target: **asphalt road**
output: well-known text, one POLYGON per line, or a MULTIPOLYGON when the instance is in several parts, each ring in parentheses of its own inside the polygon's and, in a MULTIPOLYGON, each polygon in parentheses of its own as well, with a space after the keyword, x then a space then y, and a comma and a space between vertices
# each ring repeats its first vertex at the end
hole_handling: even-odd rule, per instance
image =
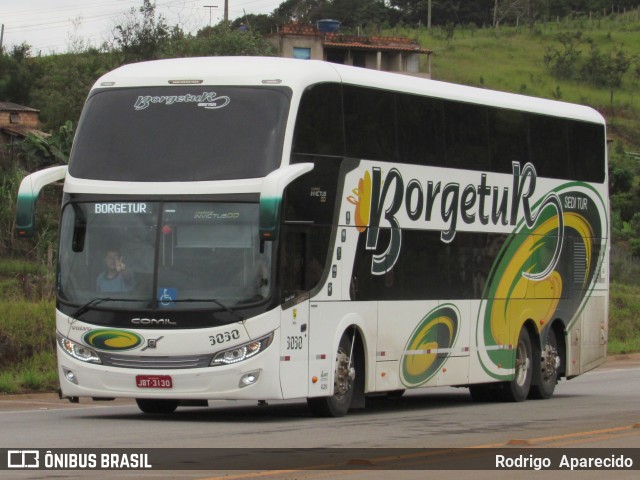
MULTIPOLYGON (((248 402, 211 401, 208 408, 184 407, 171 416, 143 415, 131 400, 98 403, 83 399, 79 404, 70 404, 50 394, 36 395, 0 396, 0 449, 115 448, 129 449, 162 448, 206 449, 236 448, 242 450, 229 452, 241 457, 248 470, 260 470, 261 448, 287 449, 284 455, 288 458, 296 457, 296 463, 285 463, 286 471, 279 464, 264 471, 227 470, 189 471, 93 471, 90 478, 226 478, 230 479, 271 478, 302 479, 429 478, 468 459, 470 450, 454 451, 448 463, 437 463, 442 456, 430 450, 404 450, 391 457, 387 448, 418 449, 451 449, 476 447, 506 449, 537 457, 549 447, 555 453, 573 453, 575 448, 597 448, 611 456, 635 448, 636 469, 640 464, 640 355, 611 359, 599 369, 570 381, 561 381, 552 400, 518 403, 473 403, 466 389, 438 388, 412 391, 395 400, 380 398, 368 399, 367 408, 337 419, 319 419, 311 417, 304 401, 269 402, 267 407, 248 402), (306 452, 306 449, 368 449, 347 451, 347 457, 327 455, 328 450, 306 452), (320 471, 307 469, 318 466, 330 469, 320 471), (355 470, 344 471, 340 465, 347 465, 355 470)), ((17 471, 0 471, 1 478, 87 478, 87 471, 17 471)), ((449 473, 456 478, 525 478, 542 473, 527 470, 497 472, 457 470, 449 473)), ((598 478, 639 478, 638 471, 621 470, 613 472, 585 471, 579 473, 581 479, 598 478)), ((542 474, 546 478, 564 478, 577 473, 553 471, 542 474)), ((170 460, 172 452, 167 450, 165 460, 170 460)))

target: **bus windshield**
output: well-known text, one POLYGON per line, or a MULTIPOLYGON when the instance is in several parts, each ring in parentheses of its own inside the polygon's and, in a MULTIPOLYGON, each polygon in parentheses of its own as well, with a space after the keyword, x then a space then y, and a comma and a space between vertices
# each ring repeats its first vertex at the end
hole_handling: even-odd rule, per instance
POLYGON ((283 139, 289 107, 290 89, 282 87, 155 86, 98 90, 88 98, 79 123, 69 166, 69 173, 76 178, 137 182, 180 182, 237 179, 263 177, 277 168, 281 159, 283 139))
POLYGON ((271 273, 271 253, 267 244, 260 253, 258 230, 258 203, 168 202, 122 202, 69 203, 63 210, 60 239, 58 297, 64 303, 81 306, 91 302, 101 302, 101 308, 120 309, 170 308, 180 310, 237 308, 259 302, 270 295, 271 273))

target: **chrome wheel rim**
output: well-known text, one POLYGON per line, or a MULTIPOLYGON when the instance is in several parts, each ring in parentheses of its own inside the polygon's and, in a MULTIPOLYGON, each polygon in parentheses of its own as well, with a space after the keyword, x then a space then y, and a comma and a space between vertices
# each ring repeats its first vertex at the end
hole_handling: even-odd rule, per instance
POLYGON ((551 344, 547 343, 542 353, 542 377, 544 381, 548 381, 556 377, 560 364, 560 358, 555 347, 551 344))
POLYGON ((527 378, 530 367, 530 359, 527 354, 527 350, 524 342, 519 341, 516 354, 516 362, 515 366, 516 374, 515 380, 518 386, 524 386, 527 378))
POLYGON ((355 375, 355 369, 350 365, 349 356, 342 348, 339 348, 336 357, 336 365, 334 385, 334 393, 336 397, 343 397, 348 393, 352 386, 355 375))

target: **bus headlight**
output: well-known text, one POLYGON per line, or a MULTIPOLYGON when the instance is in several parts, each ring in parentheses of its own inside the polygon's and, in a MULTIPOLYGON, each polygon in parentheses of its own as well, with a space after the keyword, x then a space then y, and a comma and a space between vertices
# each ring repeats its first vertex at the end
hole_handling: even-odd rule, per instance
POLYGON ((227 350, 215 354, 209 366, 229 365, 237 363, 253 357, 267 348, 271 344, 274 334, 272 331, 270 334, 261 338, 242 345, 237 346, 227 350))
POLYGON ((102 363, 97 353, 93 350, 85 346, 70 340, 59 333, 57 335, 58 343, 65 352, 72 357, 80 361, 84 362, 100 364, 102 363))

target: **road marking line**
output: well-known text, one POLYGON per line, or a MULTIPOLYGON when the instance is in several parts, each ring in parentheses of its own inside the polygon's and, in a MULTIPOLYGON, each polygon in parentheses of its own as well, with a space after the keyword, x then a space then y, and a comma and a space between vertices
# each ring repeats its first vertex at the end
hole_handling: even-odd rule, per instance
POLYGON ((640 435, 640 431, 635 432, 633 431, 628 433, 610 434, 602 435, 586 439, 574 440, 566 441, 564 442, 552 443, 549 448, 555 448, 559 446, 566 446, 578 444, 597 442, 597 441, 604 440, 619 439, 634 436, 640 435))
POLYGON ((632 429, 639 428, 634 425, 632 425, 595 430, 566 434, 528 439, 514 439, 504 442, 466 447, 467 448, 497 448, 515 444, 519 442, 524 442, 528 445, 532 445, 542 443, 550 443, 556 441, 587 437, 590 436, 615 433, 628 431, 632 429))
MULTIPOLYGON (((551 436, 528 439, 516 439, 505 442, 448 449, 440 449, 430 452, 419 452, 410 454, 381 457, 366 459, 372 470, 385 470, 384 464, 393 461, 403 461, 405 466, 413 464, 421 465, 440 461, 442 456, 454 452, 460 454, 461 450, 496 448, 511 446, 517 446, 530 447, 536 444, 550 443, 555 446, 570 445, 581 443, 588 443, 615 438, 622 438, 640 435, 640 423, 635 423, 631 425, 551 436), (435 456, 439 458, 428 459, 435 456)), ((323 472, 321 476, 330 477, 343 476, 347 473, 363 473, 363 470, 333 470, 333 469, 343 464, 329 464, 327 465, 313 465, 304 469, 264 471, 253 473, 248 473, 226 476, 207 477, 200 480, 234 480, 271 477, 284 474, 297 474, 306 478, 313 478, 318 476, 317 470, 330 467, 332 470, 323 472)), ((470 452, 457 458, 471 458, 479 456, 470 452)), ((351 464, 347 462, 346 467, 351 464)))
MULTIPOLYGON (((48 408, 26 409, 12 410, 0 411, 0 415, 6 414, 19 413, 44 412, 58 411, 67 410, 69 411, 77 409, 96 409, 113 408, 132 407, 136 404, 120 405, 95 405, 89 404, 83 405, 79 405, 59 406, 59 404, 48 404, 51 405, 56 405, 58 408, 48 408)), ((4 401, 7 403, 16 403, 18 402, 4 401)), ((47 405, 45 403, 34 403, 37 404, 47 405)))

